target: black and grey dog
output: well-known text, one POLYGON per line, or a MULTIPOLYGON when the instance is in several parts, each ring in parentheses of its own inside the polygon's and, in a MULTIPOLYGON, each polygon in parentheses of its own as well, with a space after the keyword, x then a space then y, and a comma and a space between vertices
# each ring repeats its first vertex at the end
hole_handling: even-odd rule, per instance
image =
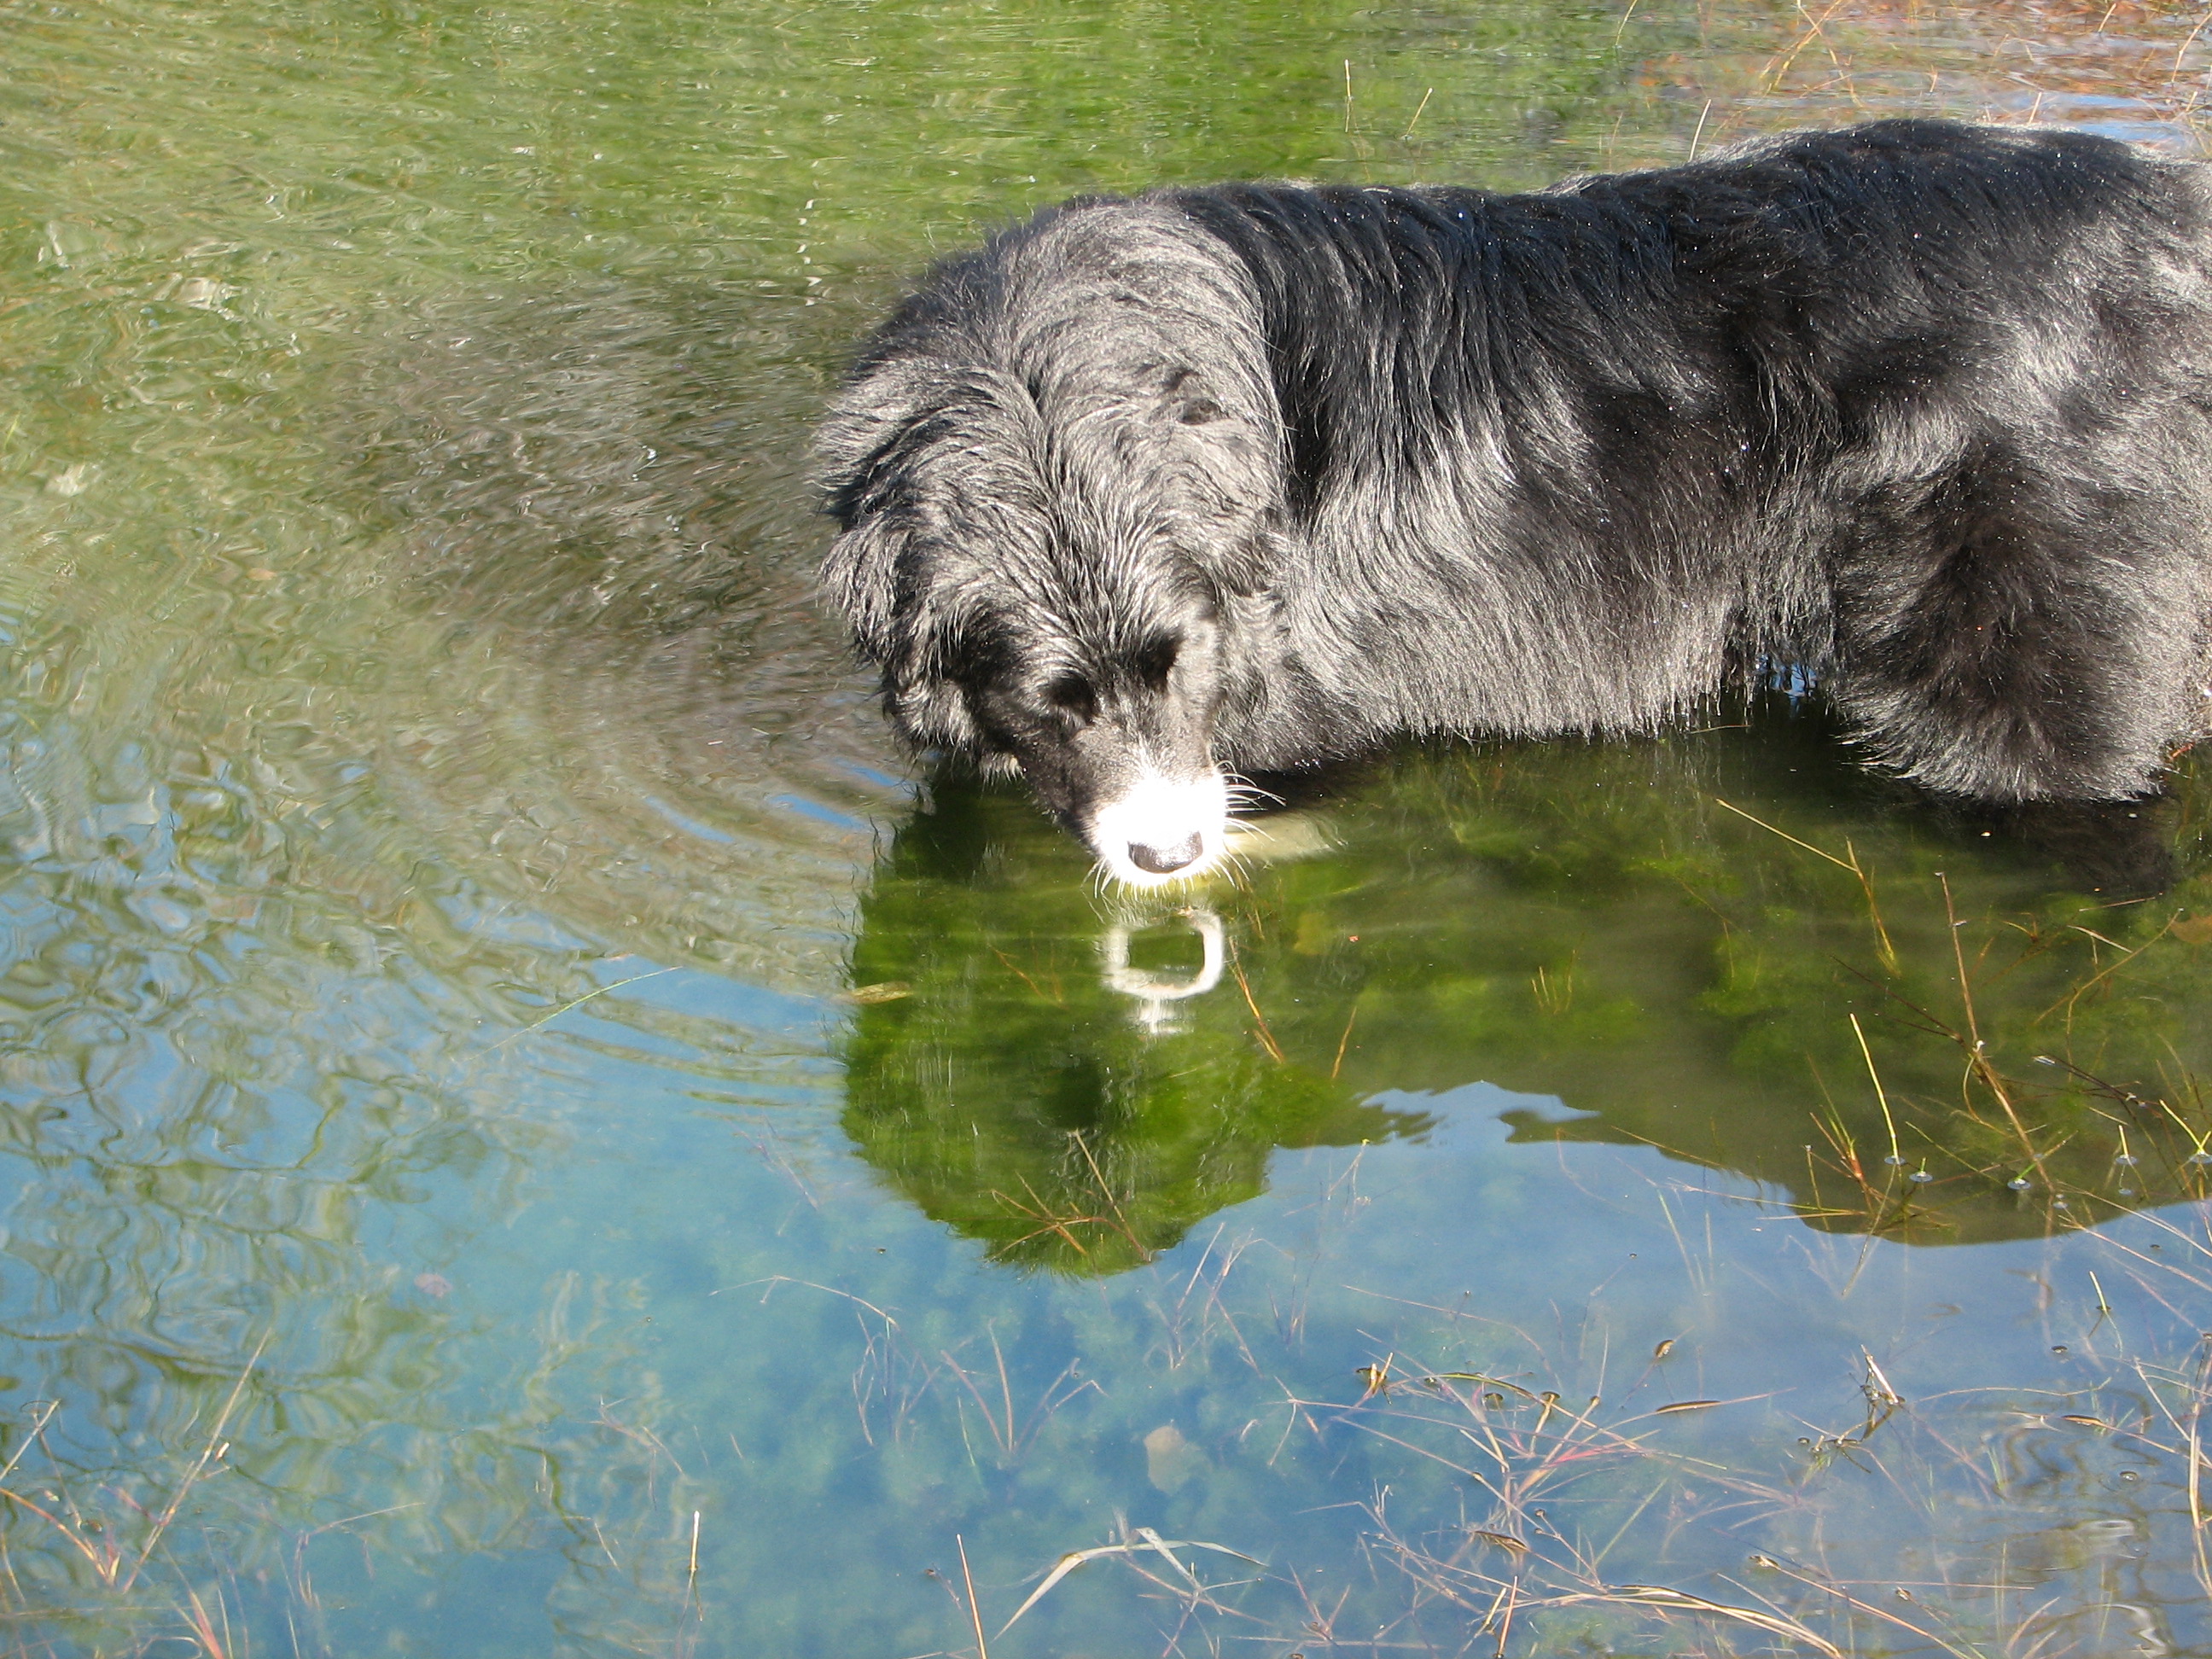
POLYGON ((2212 182, 2205 171, 2079 133, 1893 122, 1765 140, 1667 171, 1576 179, 1540 192, 1237 185, 1069 204, 937 268, 866 347, 819 437, 838 538, 822 583, 884 678, 890 714, 909 739, 1013 766, 1117 878, 1144 885, 1199 873, 1223 855, 1234 770, 1293 769, 1407 732, 1610 733, 1653 726, 1766 665, 1814 674, 1871 760, 1938 793, 2000 802, 2126 798, 2153 790, 2172 751, 2212 728, 2212 182))

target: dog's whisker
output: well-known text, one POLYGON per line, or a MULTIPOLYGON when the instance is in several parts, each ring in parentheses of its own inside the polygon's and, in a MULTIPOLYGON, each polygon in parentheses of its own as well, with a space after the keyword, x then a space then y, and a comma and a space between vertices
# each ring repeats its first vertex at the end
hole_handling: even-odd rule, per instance
POLYGON ((1264 801, 1279 806, 1284 805, 1283 798, 1261 787, 1250 780, 1234 771, 1224 770, 1222 774, 1223 781, 1231 799, 1236 802, 1264 801))

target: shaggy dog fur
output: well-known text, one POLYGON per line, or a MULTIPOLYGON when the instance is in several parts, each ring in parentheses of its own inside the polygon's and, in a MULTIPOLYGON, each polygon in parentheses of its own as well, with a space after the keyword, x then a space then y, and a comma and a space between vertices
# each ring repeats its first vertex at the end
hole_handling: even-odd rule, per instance
POLYGON ((2171 749, 2205 732, 2212 583, 2212 191, 2203 171, 2080 133, 1889 122, 1762 141, 1671 170, 1576 179, 1541 192, 1237 185, 1066 204, 933 271, 864 349, 818 439, 838 537, 822 585, 884 677, 890 715, 911 741, 1012 763, 1117 877, 1143 884, 1196 873, 1222 854, 1231 770, 1282 769, 1348 754, 1400 732, 1614 733, 1653 727, 1738 680, 1786 665, 1814 675, 1871 760, 1938 793, 2000 802, 2126 798, 2152 790, 2171 749))

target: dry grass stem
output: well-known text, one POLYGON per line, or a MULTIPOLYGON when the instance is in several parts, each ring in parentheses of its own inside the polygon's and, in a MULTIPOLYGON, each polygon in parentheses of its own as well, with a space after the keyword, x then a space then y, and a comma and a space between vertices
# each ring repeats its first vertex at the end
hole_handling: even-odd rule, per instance
POLYGON ((1285 1053, 1279 1044, 1257 1003, 1241 964, 1232 961, 1231 971, 1255 1022, 1255 1034, 1270 1057, 1279 1065, 1286 1063, 1285 1053))
POLYGON ((1178 1549, 1200 1549, 1230 1556, 1258 1567, 1265 1565, 1255 1558, 1225 1546, 1204 1540, 1162 1539, 1152 1528, 1140 1527, 1132 1529, 1124 1541, 1064 1553, 997 1634, 1002 1636, 1070 1573, 1091 1561, 1112 1558, 1131 1558, 1140 1551, 1155 1553, 1165 1558, 1194 1588, 1204 1592, 1203 1582, 1172 1553, 1178 1549))
POLYGON ((966 1595, 966 1603, 976 1638, 978 1659, 988 1659, 988 1648, 970 1570, 964 1547, 964 1540, 956 1533, 956 1544, 960 1558, 966 1595))
POLYGON ((125 1593, 131 1589, 170 1526, 187 1495, 217 1453, 224 1431, 270 1337, 265 1334, 256 1347, 228 1395, 197 1462, 180 1485, 148 1534, 137 1560, 119 1588, 125 1593))

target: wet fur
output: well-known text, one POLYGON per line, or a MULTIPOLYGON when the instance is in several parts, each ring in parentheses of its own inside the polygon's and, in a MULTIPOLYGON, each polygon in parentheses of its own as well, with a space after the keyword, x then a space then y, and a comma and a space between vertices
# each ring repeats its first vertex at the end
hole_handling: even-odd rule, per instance
POLYGON ((1043 801, 1133 880, 1112 811, 1141 787, 1185 790, 1133 833, 1173 833, 1219 769, 1285 769, 1355 752, 1399 732, 1614 733, 1654 727, 1746 678, 1786 663, 1813 673, 1869 759, 1938 793, 1993 802, 2129 798, 2154 789, 2171 750, 2204 733, 2212 568, 2203 540, 2212 487, 2212 206, 2203 171, 2081 133, 1893 122, 1761 141, 1681 168, 1573 179, 1541 192, 1237 185, 1069 204, 937 268, 864 349, 818 440, 837 538, 822 587, 884 674, 890 714, 909 741, 1018 764, 1043 801))

